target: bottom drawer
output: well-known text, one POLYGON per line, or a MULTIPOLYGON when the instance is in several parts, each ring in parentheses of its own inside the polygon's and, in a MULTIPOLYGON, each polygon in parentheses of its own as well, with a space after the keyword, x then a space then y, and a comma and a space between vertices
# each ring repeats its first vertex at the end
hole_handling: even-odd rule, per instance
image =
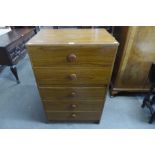
POLYGON ((73 101, 67 100, 58 101, 54 100, 56 101, 43 101, 45 110, 48 111, 52 112, 53 111, 86 111, 84 112, 89 111, 101 111, 103 106, 103 102, 105 101, 101 100, 82 100, 78 101, 78 100, 73 101))
POLYGON ((101 116, 101 112, 46 112, 48 120, 51 121, 80 121, 78 122, 83 121, 93 122, 97 122, 99 121, 101 116))

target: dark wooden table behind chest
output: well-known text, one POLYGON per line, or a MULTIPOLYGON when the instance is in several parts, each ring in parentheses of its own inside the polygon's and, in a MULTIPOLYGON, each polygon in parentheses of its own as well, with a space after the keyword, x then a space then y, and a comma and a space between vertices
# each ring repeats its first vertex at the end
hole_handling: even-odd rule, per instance
POLYGON ((10 68, 17 81, 17 83, 19 83, 19 79, 18 77, 16 65, 19 61, 20 60, 26 55, 26 51, 25 44, 35 33, 34 29, 17 29, 19 30, 14 30, 7 33, 1 36, 0 37, 0 65, 10 66, 10 68))

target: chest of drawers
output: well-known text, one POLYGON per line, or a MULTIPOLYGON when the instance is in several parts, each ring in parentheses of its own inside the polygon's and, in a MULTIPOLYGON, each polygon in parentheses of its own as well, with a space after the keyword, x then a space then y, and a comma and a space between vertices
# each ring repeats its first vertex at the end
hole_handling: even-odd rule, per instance
POLYGON ((26 44, 29 52, 30 58, 40 94, 42 99, 45 111, 47 115, 48 120, 53 121, 71 121, 75 122, 79 121, 90 122, 99 122, 101 117, 102 112, 104 105, 105 96, 110 79, 117 49, 119 43, 104 29, 61 29, 55 30, 49 29, 51 30, 42 30, 26 44))

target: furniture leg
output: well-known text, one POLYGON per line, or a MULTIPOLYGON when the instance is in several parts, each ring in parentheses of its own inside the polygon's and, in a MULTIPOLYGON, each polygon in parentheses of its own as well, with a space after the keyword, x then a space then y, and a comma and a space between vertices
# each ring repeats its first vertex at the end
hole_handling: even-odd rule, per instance
POLYGON ((153 96, 151 102, 150 103, 151 105, 155 104, 155 96, 153 96))
POLYGON ((148 95, 147 94, 144 98, 143 103, 141 106, 143 109, 145 106, 147 101, 148 103, 150 100, 150 96, 148 95))
POLYGON ((18 75, 16 66, 11 66, 10 69, 14 76, 15 76, 17 83, 18 85, 20 83, 18 75))
POLYGON ((109 92, 110 98, 115 97, 118 93, 118 91, 114 90, 113 91, 113 87, 112 82, 109 87, 109 92))
POLYGON ((153 91, 154 87, 155 86, 151 86, 150 90, 144 98, 143 103, 141 106, 142 108, 146 107, 144 106, 150 104, 150 97, 153 91))
POLYGON ((155 112, 154 112, 151 117, 149 121, 150 125, 152 123, 155 118, 155 112))

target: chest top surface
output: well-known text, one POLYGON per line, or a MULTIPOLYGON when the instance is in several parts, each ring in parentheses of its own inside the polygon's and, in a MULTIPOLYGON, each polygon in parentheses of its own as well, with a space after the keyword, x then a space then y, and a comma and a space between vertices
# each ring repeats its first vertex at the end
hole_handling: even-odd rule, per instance
POLYGON ((42 29, 38 34, 33 37, 27 44, 28 46, 35 45, 90 45, 92 44, 97 45, 101 44, 110 45, 117 45, 118 47, 118 43, 112 35, 108 33, 105 29, 42 29))

